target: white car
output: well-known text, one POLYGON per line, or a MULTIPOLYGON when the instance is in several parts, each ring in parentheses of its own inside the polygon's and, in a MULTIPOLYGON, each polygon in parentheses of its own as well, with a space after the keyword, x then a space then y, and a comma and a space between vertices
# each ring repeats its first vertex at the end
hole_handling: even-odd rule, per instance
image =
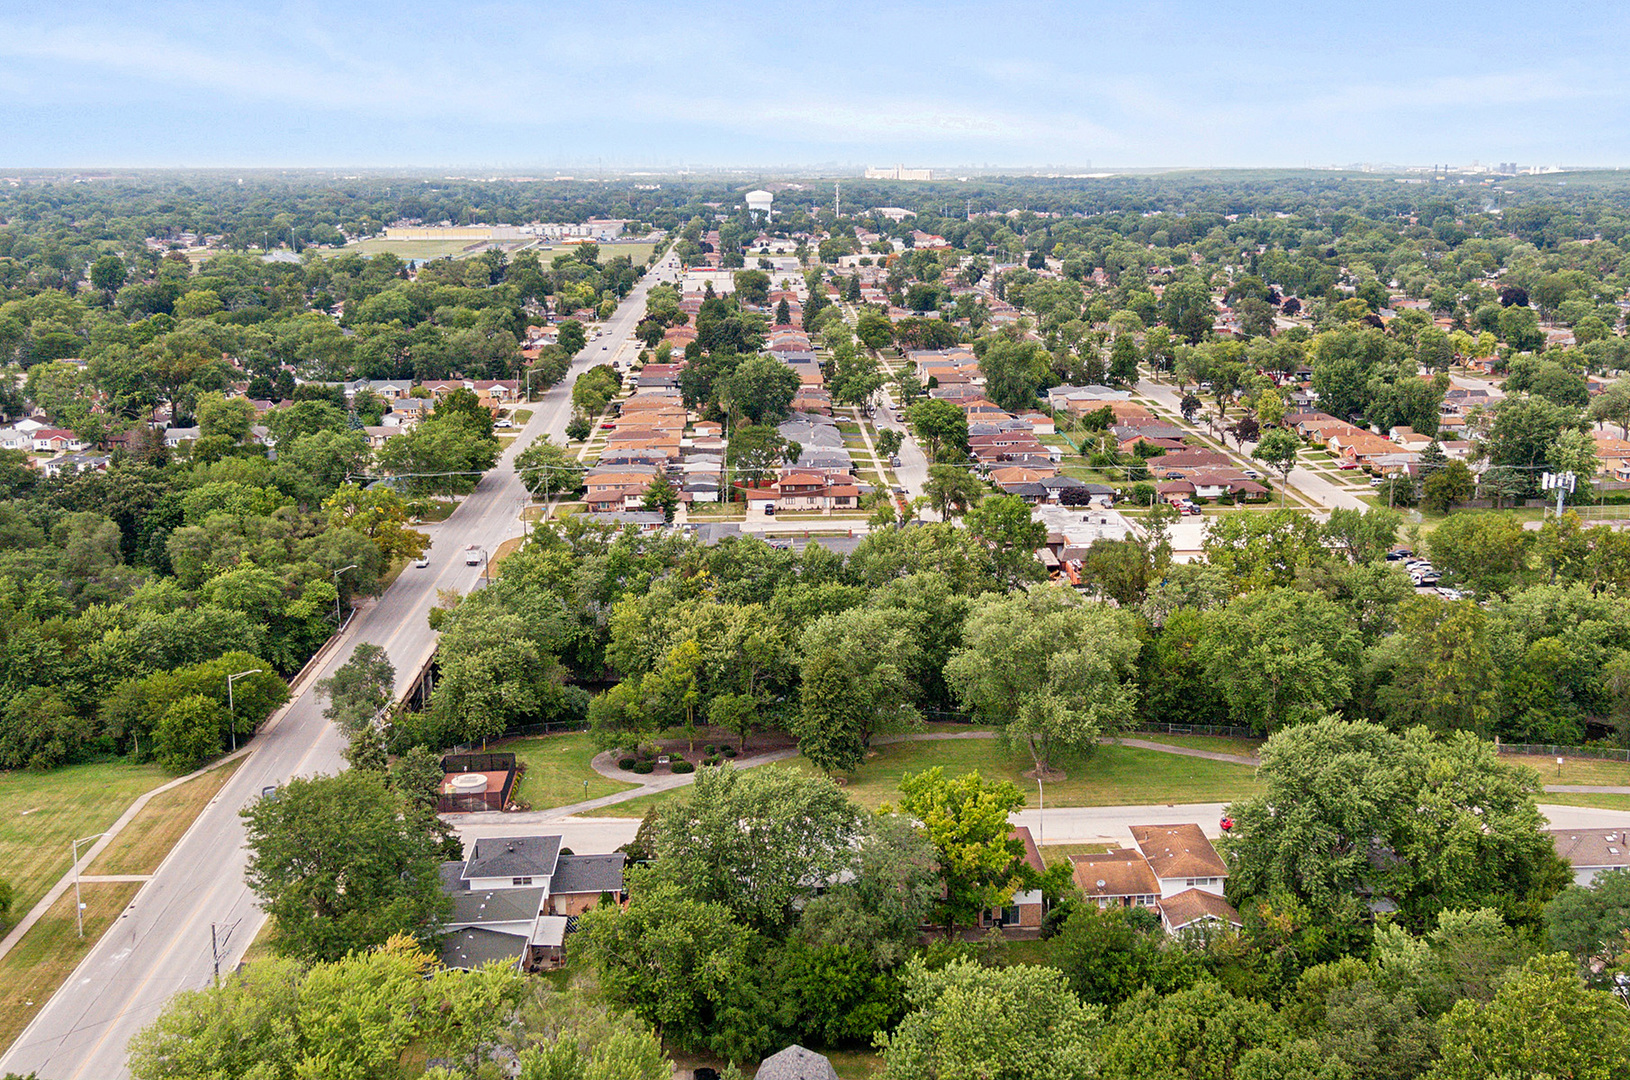
POLYGON ((417 568, 424 568, 428 566, 428 555, 422 555, 414 561, 414 566, 417 568))
POLYGON ((509 429, 515 427, 512 421, 508 419, 503 419, 495 422, 494 427, 501 429, 509 429))

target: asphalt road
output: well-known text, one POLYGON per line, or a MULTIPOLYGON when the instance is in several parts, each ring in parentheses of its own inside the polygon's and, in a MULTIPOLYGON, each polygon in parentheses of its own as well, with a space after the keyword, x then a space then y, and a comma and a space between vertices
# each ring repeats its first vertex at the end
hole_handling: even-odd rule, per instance
MULTIPOLYGON (((343 741, 322 716, 322 703, 310 690, 299 695, 276 723, 254 739, 254 751, 181 840, 151 880, 0 1061, 0 1072, 37 1073, 44 1080, 109 1080, 125 1076, 128 1039, 159 1014, 174 991, 208 986, 212 978, 211 924, 229 932, 221 955, 223 971, 236 964, 264 921, 243 878, 247 858, 240 809, 258 797, 262 789, 293 777, 340 771, 343 741)), ((427 568, 408 567, 378 601, 359 609, 341 645, 321 668, 324 677, 347 658, 357 642, 383 644, 395 666, 401 691, 433 652, 436 640, 425 619, 439 589, 471 590, 482 569, 464 564, 465 546, 477 543, 489 552, 521 530, 517 514, 527 495, 512 467, 514 455, 542 433, 561 441, 570 415, 570 388, 575 375, 595 364, 632 357, 638 347, 628 342, 645 306, 645 293, 663 272, 660 267, 647 276, 578 357, 568 378, 543 395, 514 443, 446 521, 427 528, 434 539, 427 568)))

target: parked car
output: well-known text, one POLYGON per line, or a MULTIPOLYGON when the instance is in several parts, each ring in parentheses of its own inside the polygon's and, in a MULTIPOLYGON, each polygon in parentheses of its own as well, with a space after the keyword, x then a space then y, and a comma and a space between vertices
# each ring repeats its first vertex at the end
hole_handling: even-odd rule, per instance
POLYGON ((495 422, 494 427, 498 429, 509 429, 514 427, 514 423, 508 419, 503 419, 495 422))
POLYGON ((1389 561, 1398 561, 1406 559, 1413 555, 1412 550, 1407 548, 1395 548, 1387 552, 1385 558, 1389 561))
POLYGON ((897 456, 891 456, 890 461, 891 467, 896 468, 901 467, 901 459, 897 456))
POLYGON ((422 555, 414 561, 414 566, 417 568, 423 568, 428 566, 428 555, 422 555))
POLYGON ((1462 591, 1452 587, 1444 586, 1438 586, 1437 591, 1443 598, 1451 600, 1459 600, 1464 598, 1462 591))

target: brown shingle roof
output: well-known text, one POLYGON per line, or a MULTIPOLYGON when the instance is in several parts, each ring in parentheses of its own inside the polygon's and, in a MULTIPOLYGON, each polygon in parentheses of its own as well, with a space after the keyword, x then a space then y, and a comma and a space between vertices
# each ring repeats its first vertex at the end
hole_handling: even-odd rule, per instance
POLYGON ((1188 823, 1171 825, 1133 826, 1130 830, 1136 843, 1156 876, 1162 878, 1227 877, 1228 868, 1197 824, 1188 823))
POLYGON ((1224 898, 1197 888, 1191 888, 1159 901, 1163 919, 1170 930, 1174 931, 1209 917, 1226 922, 1237 928, 1243 925, 1238 913, 1224 898))
POLYGON ((1550 831, 1558 855, 1575 868, 1621 867, 1630 866, 1630 831, 1623 828, 1602 828, 1598 829, 1555 829, 1550 831))
POLYGON ((1074 882, 1087 898, 1158 895, 1160 891, 1158 881, 1143 857, 1137 850, 1123 849, 1102 854, 1072 856, 1074 882))

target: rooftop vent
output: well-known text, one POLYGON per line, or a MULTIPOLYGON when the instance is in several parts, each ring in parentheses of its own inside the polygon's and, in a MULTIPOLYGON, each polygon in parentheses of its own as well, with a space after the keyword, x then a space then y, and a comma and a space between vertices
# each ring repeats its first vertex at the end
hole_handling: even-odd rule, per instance
POLYGON ((1098 879, 1095 885, 1100 888, 1106 887, 1107 882, 1103 879, 1098 879))

